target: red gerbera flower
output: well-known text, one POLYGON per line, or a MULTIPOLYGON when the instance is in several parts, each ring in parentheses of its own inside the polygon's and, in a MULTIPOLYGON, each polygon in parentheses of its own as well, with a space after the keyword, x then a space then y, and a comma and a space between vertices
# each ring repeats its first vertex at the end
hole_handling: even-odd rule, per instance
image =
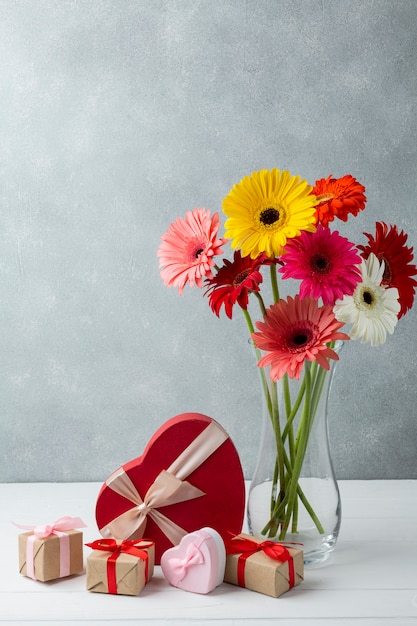
POLYGON ((323 179, 317 180, 311 193, 316 196, 319 203, 316 207, 316 220, 326 226, 336 217, 346 222, 349 214, 356 216, 360 210, 365 209, 366 197, 364 194, 366 188, 361 184, 351 175, 346 175, 338 179, 331 178, 331 174, 327 179, 323 179))
POLYGON ((368 233, 363 233, 368 239, 368 246, 358 245, 358 249, 362 251, 361 256, 366 260, 372 252, 380 261, 384 261, 385 267, 382 280, 382 284, 399 289, 398 290, 401 308, 398 314, 398 320, 412 307, 417 283, 412 277, 417 274, 417 270, 416 266, 411 264, 414 258, 413 249, 406 246, 408 236, 404 231, 398 232, 397 226, 393 225, 387 226, 383 221, 376 223, 376 232, 375 237, 368 233))
POLYGON ((297 294, 295 298, 289 297, 285 300, 281 300, 269 308, 263 322, 255 322, 259 332, 252 333, 252 338, 258 348, 268 352, 258 362, 259 367, 271 366, 270 377, 275 381, 281 378, 286 372, 290 378, 300 378, 305 360, 315 361, 326 370, 330 368, 328 358, 338 360, 338 354, 325 344, 337 340, 349 340, 349 335, 337 331, 345 324, 336 320, 331 305, 320 307, 315 299, 311 298, 301 299, 297 294))
POLYGON ((292 278, 301 280, 300 289, 300 298, 312 297, 317 299, 321 297, 324 304, 334 304, 336 300, 341 299, 346 295, 352 295, 361 276, 358 266, 362 262, 353 243, 336 231, 332 232, 319 224, 315 233, 304 232, 299 236, 287 242, 282 259, 284 266, 279 269, 284 279, 292 278))
POLYGON ((213 311, 219 317, 221 307, 224 306, 226 315, 231 319, 233 306, 238 303, 242 309, 247 310, 250 291, 260 291, 259 283, 262 283, 263 278, 259 270, 261 265, 269 263, 268 257, 264 254, 259 255, 256 259, 251 259, 249 255, 242 258, 240 250, 234 251, 234 258, 233 262, 225 259, 224 264, 218 271, 214 277, 205 282, 209 286, 205 294, 209 296, 209 303, 213 311))
POLYGON ((197 208, 187 212, 184 219, 178 217, 170 226, 165 234, 161 237, 162 241, 158 250, 160 273, 165 285, 178 288, 180 296, 187 282, 192 288, 195 284, 201 289, 203 284, 203 278, 212 278, 212 268, 215 264, 214 257, 223 253, 221 246, 228 240, 216 237, 220 226, 219 213, 211 215, 209 210, 197 208))

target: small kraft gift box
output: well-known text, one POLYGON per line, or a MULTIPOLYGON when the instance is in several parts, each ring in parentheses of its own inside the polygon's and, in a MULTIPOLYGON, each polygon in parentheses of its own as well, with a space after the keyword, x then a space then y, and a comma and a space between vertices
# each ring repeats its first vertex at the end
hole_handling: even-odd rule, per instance
POLYGON ((154 568, 154 557, 155 545, 153 541, 148 539, 132 540, 117 540, 112 539, 100 539, 86 545, 94 550, 87 558, 86 577, 86 587, 88 591, 102 593, 122 595, 139 595, 143 588, 152 577, 154 568))
POLYGON ((83 572, 83 537, 82 532, 75 529, 87 527, 80 518, 64 517, 57 520, 50 525, 40 526, 26 526, 15 524, 20 528, 30 530, 19 535, 19 570, 22 575, 43 582, 65 577, 83 572))
POLYGON ((232 539, 226 541, 226 565, 224 581, 236 585, 277 598, 304 580, 304 564, 303 551, 278 542, 268 541, 244 534, 240 534, 232 539))

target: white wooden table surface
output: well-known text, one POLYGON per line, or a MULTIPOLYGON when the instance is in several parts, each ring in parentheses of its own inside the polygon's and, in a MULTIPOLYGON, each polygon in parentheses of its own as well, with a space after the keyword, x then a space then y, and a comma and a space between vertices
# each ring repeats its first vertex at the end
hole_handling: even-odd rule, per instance
MULTIPOLYGON (((111 624, 138 624, 184 626, 189 624, 233 626, 245 626, 285 624, 292 626, 417 626, 417 481, 340 481, 343 510, 342 530, 336 549, 327 565, 318 569, 306 569, 304 583, 277 599, 224 583, 209 595, 191 594, 169 586, 158 567, 153 578, 138 597, 98 594, 85 591, 85 575, 43 583, 21 576, 18 572, 17 536, 20 531, 11 522, 26 524, 49 523, 64 515, 80 516, 88 526, 84 531, 84 543, 99 538, 94 518, 95 501, 101 484, 95 483, 70 483, 0 484, 1 563, 0 568, 0 624, 75 625, 101 626, 111 624)), ((85 547, 85 559, 90 550, 85 547)))

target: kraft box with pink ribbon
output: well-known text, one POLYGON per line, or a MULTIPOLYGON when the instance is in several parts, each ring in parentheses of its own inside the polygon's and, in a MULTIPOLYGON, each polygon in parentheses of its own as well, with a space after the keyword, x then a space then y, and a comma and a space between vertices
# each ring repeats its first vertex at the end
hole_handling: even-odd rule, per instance
POLYGON ((82 532, 76 529, 87 527, 80 518, 63 517, 48 525, 40 526, 15 525, 20 528, 29 531, 19 535, 19 571, 23 575, 39 581, 45 582, 83 572, 83 537, 82 532))
POLYGON ((179 544, 182 538, 187 534, 205 527, 212 527, 225 539, 230 533, 237 534, 242 530, 245 500, 245 489, 244 478, 238 453, 228 434, 221 425, 210 417, 197 413, 186 413, 168 420, 152 437, 141 456, 125 464, 110 475, 99 492, 96 505, 96 521, 102 537, 123 540, 139 539, 145 535, 155 542, 155 563, 159 565, 162 554, 168 549, 179 544))

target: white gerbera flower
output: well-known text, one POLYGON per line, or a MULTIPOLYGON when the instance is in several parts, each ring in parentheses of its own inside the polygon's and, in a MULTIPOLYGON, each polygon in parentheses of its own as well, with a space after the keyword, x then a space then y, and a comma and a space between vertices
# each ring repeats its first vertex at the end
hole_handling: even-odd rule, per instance
POLYGON ((392 334, 397 323, 400 309, 399 294, 397 288, 385 288, 381 283, 384 270, 384 261, 380 262, 372 252, 368 258, 362 262, 361 267, 362 281, 357 286, 352 296, 345 296, 342 300, 338 300, 334 307, 334 314, 339 321, 353 324, 350 334, 351 339, 361 339, 361 343, 369 342, 373 347, 385 343, 387 332, 392 334))

